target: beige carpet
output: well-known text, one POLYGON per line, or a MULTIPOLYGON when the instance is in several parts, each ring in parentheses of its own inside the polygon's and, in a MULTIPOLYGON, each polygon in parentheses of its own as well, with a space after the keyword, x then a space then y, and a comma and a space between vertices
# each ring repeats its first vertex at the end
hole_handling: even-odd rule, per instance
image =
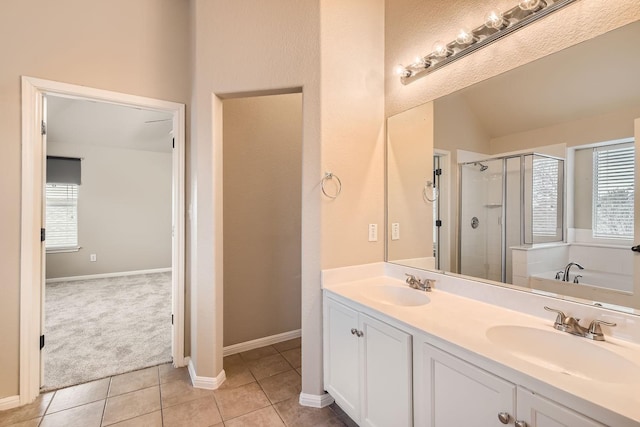
POLYGON ((171 361, 171 272, 46 284, 45 319, 46 344, 43 352, 45 372, 43 390, 51 390, 171 361))

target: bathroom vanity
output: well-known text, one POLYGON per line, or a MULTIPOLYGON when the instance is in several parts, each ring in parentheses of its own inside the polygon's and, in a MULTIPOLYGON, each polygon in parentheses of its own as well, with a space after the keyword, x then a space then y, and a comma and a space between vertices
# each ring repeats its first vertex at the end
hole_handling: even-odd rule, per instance
POLYGON ((528 426, 640 426, 640 352, 634 316, 470 281, 460 278, 380 263, 323 272, 324 311, 324 364, 325 388, 343 410, 361 426, 528 426), (543 310, 545 304, 587 320, 596 318, 619 323, 617 328, 605 328, 606 342, 597 342, 553 329, 555 314, 543 310), (435 290, 429 293, 410 288, 403 279, 405 273, 436 280, 435 290))

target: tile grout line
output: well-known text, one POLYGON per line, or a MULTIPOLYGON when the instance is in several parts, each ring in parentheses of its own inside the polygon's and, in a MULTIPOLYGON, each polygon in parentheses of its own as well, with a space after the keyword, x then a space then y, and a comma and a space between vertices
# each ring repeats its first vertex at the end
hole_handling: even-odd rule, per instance
POLYGON ((39 422, 38 423, 38 427, 43 423, 44 419, 44 418, 47 414, 47 412, 57 392, 57 390, 56 389, 51 397, 51 398, 46 406, 46 407, 39 422))
MULTIPOLYGON (((219 415, 220 415, 221 422, 224 427, 225 423, 223 419, 221 410, 215 392, 220 388, 218 387, 217 389, 213 390, 213 394, 212 392, 214 402, 219 415)), ((224 369, 224 361, 223 363, 223 371, 224 369)))
MULTIPOLYGON (((159 392, 160 406, 161 426, 164 426, 164 407, 162 399, 162 386, 160 374, 160 365, 158 365, 157 368, 157 376, 159 392)), ((173 360, 171 363, 173 367, 173 360)))

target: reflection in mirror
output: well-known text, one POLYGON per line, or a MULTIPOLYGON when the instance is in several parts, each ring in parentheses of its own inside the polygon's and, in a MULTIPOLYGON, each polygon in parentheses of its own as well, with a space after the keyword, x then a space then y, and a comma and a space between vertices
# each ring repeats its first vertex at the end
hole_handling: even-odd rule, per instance
POLYGON ((400 263, 418 268, 435 269, 435 261, 433 250, 433 203, 437 197, 434 181, 433 166, 433 103, 428 103, 387 119, 387 128, 388 149, 387 154, 387 184, 395 190, 387 192, 387 215, 389 231, 387 242, 387 257, 400 263))
POLYGON ((515 251, 528 249, 529 245, 563 241, 563 217, 564 160, 538 153, 528 153, 504 157, 492 158, 460 164, 460 202, 459 265, 461 274, 513 284, 520 278, 512 276, 526 276, 526 272, 519 270, 512 260, 515 251))
POLYGON ((636 184, 634 120, 640 130, 640 64, 640 22, 636 22, 388 119, 387 168, 387 261, 427 269, 441 268, 446 271, 560 297, 571 297, 621 309, 640 309, 640 287, 633 270, 640 272, 640 255, 629 250, 640 238, 634 189, 636 184), (440 166, 433 168, 434 155, 440 166))

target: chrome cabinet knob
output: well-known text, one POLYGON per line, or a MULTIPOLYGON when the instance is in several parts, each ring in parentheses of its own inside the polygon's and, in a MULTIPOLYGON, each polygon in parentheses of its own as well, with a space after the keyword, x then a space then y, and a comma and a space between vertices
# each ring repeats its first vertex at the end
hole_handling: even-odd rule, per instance
POLYGON ((515 427, 527 427, 527 423, 524 421, 519 420, 515 421, 515 427))
POLYGON ((364 335, 363 331, 357 331, 356 335, 359 337, 362 337, 364 335))
POLYGON ((499 414, 498 412, 498 417, 499 421, 503 424, 508 424, 510 420, 510 415, 506 412, 500 412, 499 414))

